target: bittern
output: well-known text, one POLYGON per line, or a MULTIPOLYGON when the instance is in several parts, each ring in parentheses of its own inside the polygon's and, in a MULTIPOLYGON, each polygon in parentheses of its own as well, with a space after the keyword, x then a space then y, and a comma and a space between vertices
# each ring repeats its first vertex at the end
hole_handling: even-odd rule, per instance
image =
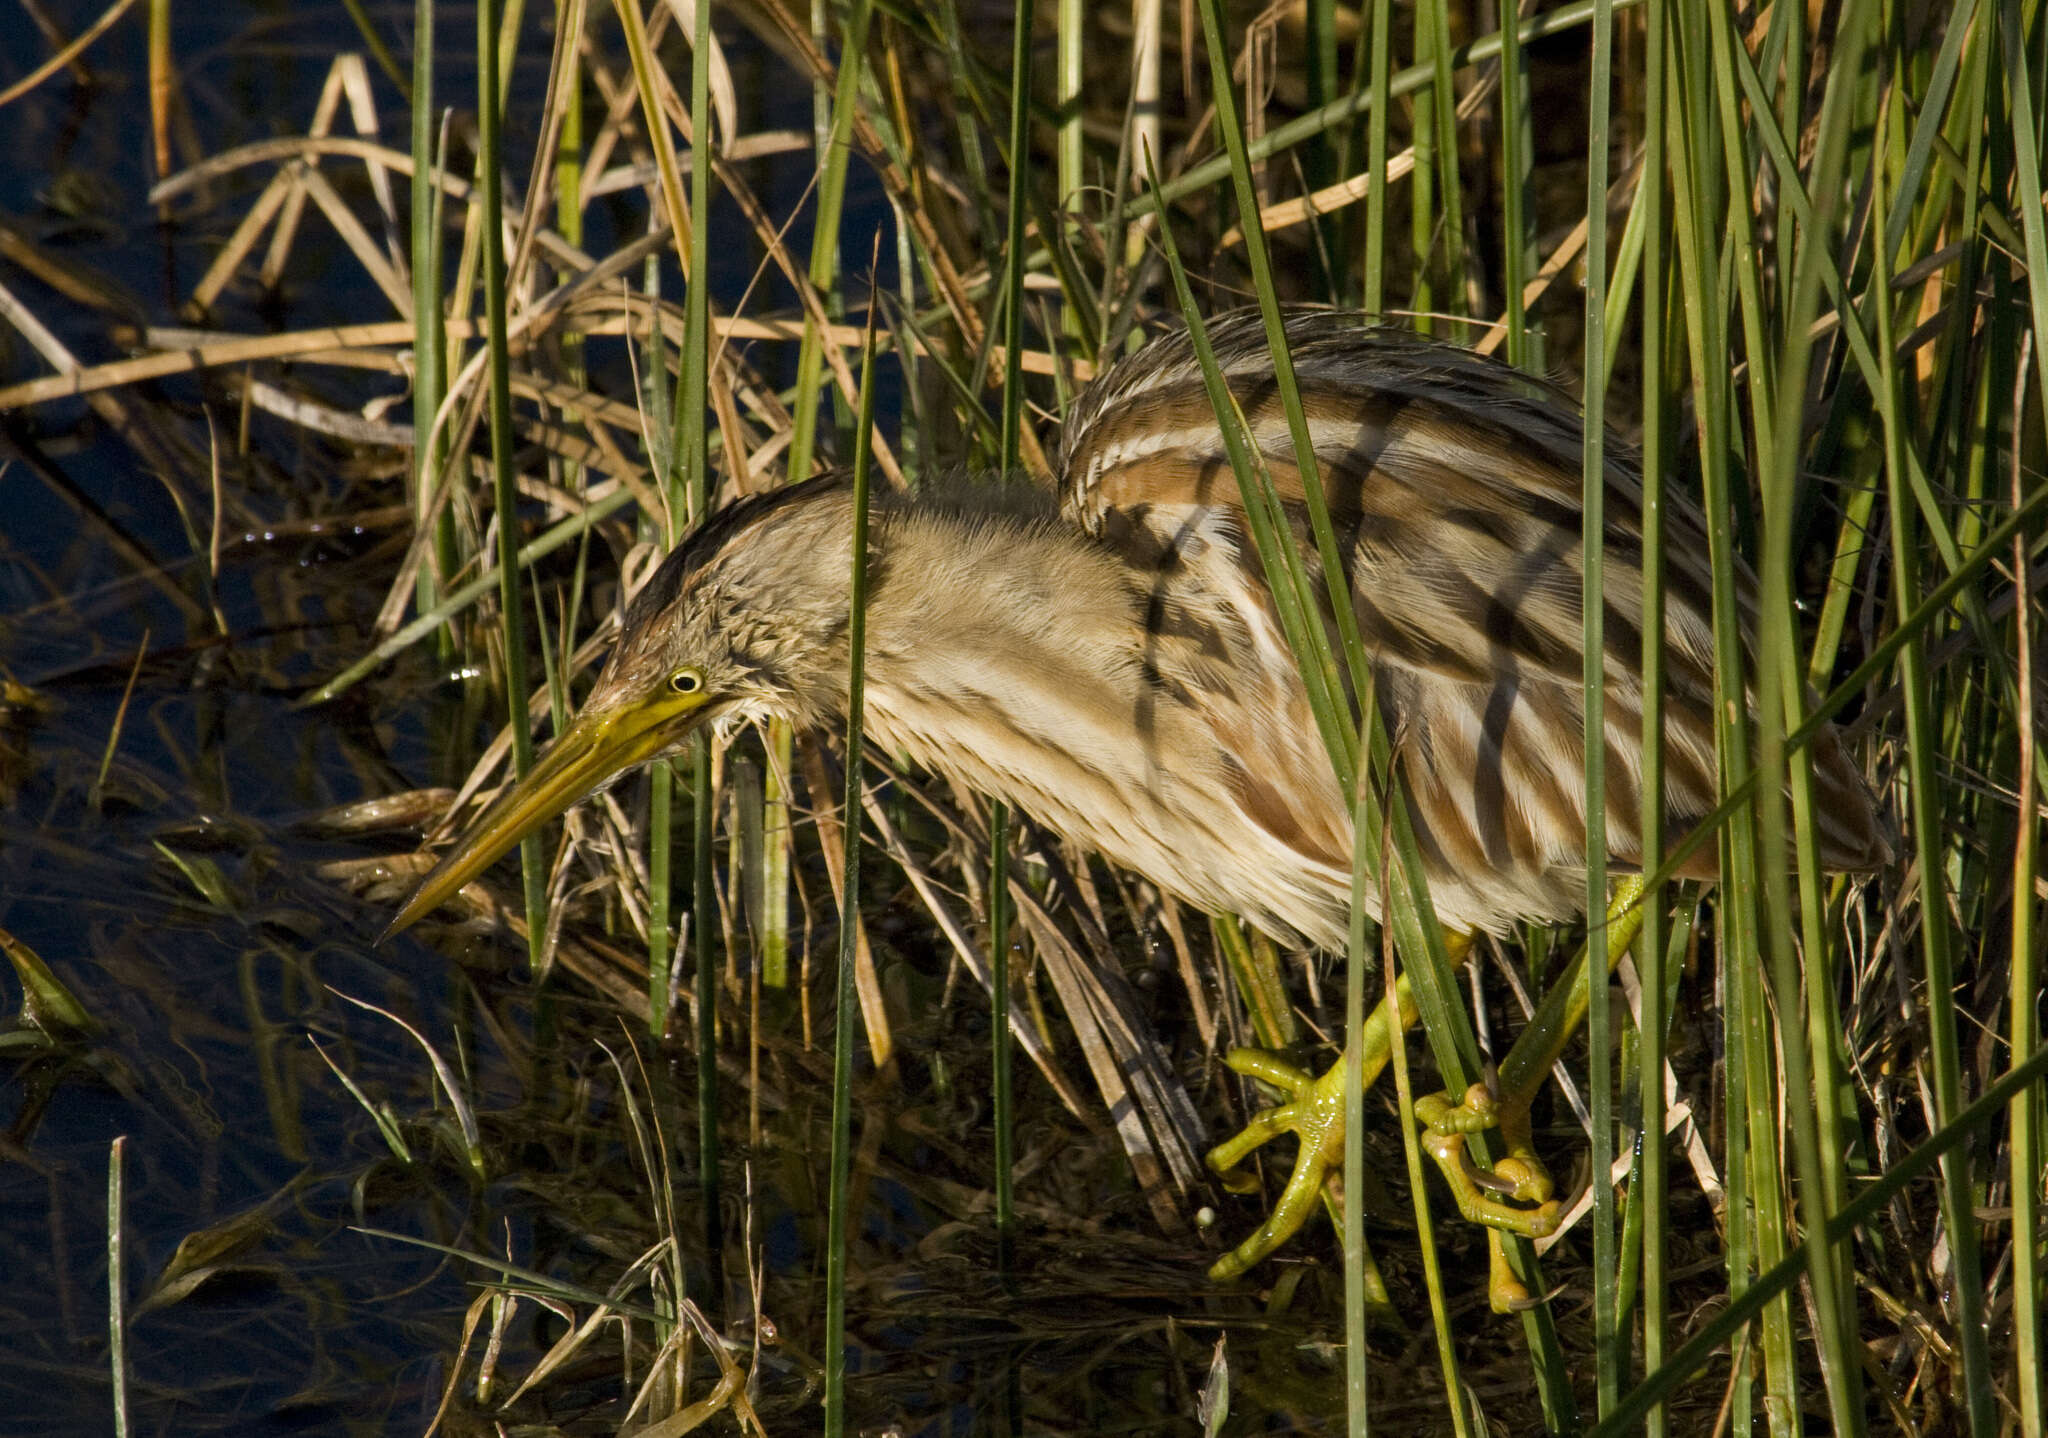
MULTIPOLYGON (((919 496, 877 495, 871 509, 864 722, 878 744, 966 787, 1004 800, 1203 911, 1240 914, 1278 939, 1342 950, 1351 906, 1352 825, 1256 551, 1190 337, 1174 333, 1114 365, 1075 405, 1060 449, 1057 495, 1028 484, 941 485, 919 496)), ((1577 407, 1557 388, 1472 353, 1324 312, 1294 312, 1285 329, 1382 721, 1393 736, 1430 895, 1454 948, 1523 919, 1569 922, 1586 900, 1581 621, 1582 427, 1577 407)), ((617 643, 579 714, 523 780, 494 802, 403 906, 393 930, 429 912, 536 826, 629 768, 675 750, 697 729, 779 717, 799 727, 831 724, 846 706, 852 491, 845 476, 825 475, 728 505, 686 536, 627 605, 617 643)), ((1703 515, 1671 494, 1664 504, 1664 812, 1674 841, 1717 803, 1710 575, 1703 515)), ((1527 1101, 1564 1044, 1568 1021, 1533 1036, 1536 1059, 1502 1066, 1503 1092, 1421 1105, 1460 1207, 1497 1230, 1554 1226, 1559 1205, 1527 1139, 1527 1101), (1512 1154, 1489 1173, 1458 1151, 1466 1131, 1498 1122, 1512 1154)), ((1640 479, 1616 441, 1605 475, 1605 831, 1616 872, 1638 865, 1643 593, 1640 479)), ((1225 1178, 1256 1145, 1289 1130, 1302 1141, 1290 1183, 1268 1223, 1211 1271, 1233 1277, 1275 1249, 1303 1223, 1342 1149, 1343 1062, 1316 1080, 1268 1056, 1238 1050, 1231 1063, 1293 1092, 1209 1157, 1225 1178)), ((1209 335, 1311 572, 1321 582, 1297 461, 1260 318, 1249 311, 1213 321, 1209 335)), ((1889 857, 1872 796, 1830 732, 1812 748, 1822 863, 1833 870, 1869 870, 1889 857)), ((1369 1083, 1414 1011, 1398 1003, 1358 1033, 1369 1083)), ((1714 877, 1710 845, 1683 873, 1714 877)), ((1609 933, 1614 955, 1628 943, 1625 914, 1609 933)))

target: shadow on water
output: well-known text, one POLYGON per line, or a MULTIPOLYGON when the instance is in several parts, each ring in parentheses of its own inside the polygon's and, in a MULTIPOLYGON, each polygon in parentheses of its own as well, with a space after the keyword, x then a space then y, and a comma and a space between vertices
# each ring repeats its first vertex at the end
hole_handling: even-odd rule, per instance
MULTIPOLYGON (((0 664, 17 686, 0 710, 0 926, 84 1006, 85 1029, 18 1022, 0 1037, 5 1099, 0 1198, 0 1426, 22 1435, 106 1431, 110 1402, 106 1239, 109 1144, 124 1135, 129 1404, 139 1432, 425 1431, 460 1372, 451 1426, 476 1432, 590 1304, 476 1311, 489 1270, 443 1251, 501 1255, 521 1269, 603 1294, 670 1231, 690 1282, 718 1267, 727 1306, 712 1321, 756 1363, 755 1406, 771 1432, 810 1432, 816 1419, 829 1051, 803 1042, 795 997, 768 997, 759 1146, 748 1148, 746 1092, 726 1085, 728 1231, 740 1237, 713 1265, 696 1237, 691 1059, 680 1048, 647 1050, 601 990, 569 978, 537 998, 513 944, 443 924, 376 945, 419 833, 417 811, 340 826, 335 806, 459 780, 490 725, 456 680, 416 655, 329 705, 299 709, 297 698, 360 656, 405 544, 401 457, 361 453, 221 404, 221 390, 174 382, 127 411, 151 436, 139 447, 104 410, 69 401, 6 417, 9 457, 0 485, 0 664), (421 1041, 443 1059, 476 1123, 475 1154, 421 1041), (493 1392, 478 1395, 479 1356, 492 1341, 493 1392), (213 490, 208 419, 225 483, 213 490)), ((1033 1431, 1190 1433, 1220 1331, 1229 1329, 1234 1429, 1324 1432, 1342 1422, 1337 1270, 1309 1261, 1274 1265, 1265 1292, 1218 1293, 1203 1281, 1204 1250, 1157 1231, 1105 1124, 1075 1119, 1028 1073, 1018 1186, 1023 1219, 1015 1284, 997 1285, 988 1182, 986 1008, 948 988, 946 954, 910 913, 877 915, 884 983, 903 1022, 895 1072, 861 1079, 852 1317, 854 1415, 863 1430, 937 1434, 1000 1431, 1012 1375, 1033 1431)), ((0 141, 29 161, 0 180, 0 220, 107 289, 82 307, 2 261, 8 283, 71 324, 62 337, 88 361, 109 357, 109 313, 166 323, 221 233, 159 233, 147 219, 140 30, 125 28, 93 56, 95 88, 53 83, 0 113, 0 141)), ((179 34, 205 150, 303 123, 306 87, 355 32, 223 5, 179 34)), ((507 1423, 611 1432, 647 1367, 647 1329, 610 1324, 512 1407, 507 1423)), ((1384 1420, 1442 1415, 1418 1334, 1387 1333, 1384 1420)), ((295 328, 348 317, 372 300, 342 283, 285 292, 295 328)), ((1191 1082, 1218 1132, 1228 1114, 1190 1063, 1191 1082)), ((376 394, 326 377, 343 408, 376 394)), ((39 372, 15 351, 6 378, 39 372)))

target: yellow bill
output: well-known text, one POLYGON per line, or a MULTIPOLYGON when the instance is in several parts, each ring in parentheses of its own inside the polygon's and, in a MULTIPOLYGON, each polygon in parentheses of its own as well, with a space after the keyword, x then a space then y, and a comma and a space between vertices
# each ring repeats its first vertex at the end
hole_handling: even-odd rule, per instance
POLYGON ((679 694, 665 686, 649 696, 597 712, 587 708, 551 746, 526 775, 491 804, 407 900, 379 939, 388 939, 432 911, 549 818, 553 818, 614 776, 660 755, 684 738, 700 717, 707 696, 700 690, 679 694))

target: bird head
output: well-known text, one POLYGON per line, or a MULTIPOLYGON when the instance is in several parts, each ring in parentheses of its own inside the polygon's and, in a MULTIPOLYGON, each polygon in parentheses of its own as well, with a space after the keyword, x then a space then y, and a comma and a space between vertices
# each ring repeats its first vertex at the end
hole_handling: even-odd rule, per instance
POLYGON ((842 480, 830 475, 726 507, 699 526, 672 551, 634 597, 621 620, 620 637, 580 712, 524 776, 491 804, 409 898, 384 932, 389 937, 426 915, 541 824, 638 765, 674 753, 702 726, 773 716, 807 724, 844 699, 846 602, 850 559, 850 500, 842 480))

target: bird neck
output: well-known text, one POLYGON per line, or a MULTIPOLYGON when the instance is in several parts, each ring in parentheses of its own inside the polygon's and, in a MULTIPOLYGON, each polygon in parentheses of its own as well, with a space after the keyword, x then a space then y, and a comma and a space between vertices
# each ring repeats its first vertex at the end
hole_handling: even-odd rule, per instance
POLYGON ((1128 629, 1134 595, 1113 555, 1056 519, 1049 496, 1014 485, 959 503, 942 496, 876 513, 871 550, 866 669, 871 702, 902 708, 913 698, 991 717, 1031 705, 1035 694, 1050 689, 1063 702, 1102 685, 1100 655, 1108 636, 1128 629))
MULTIPOLYGON (((867 702, 886 732, 913 714, 948 731, 1028 705, 1051 681, 1065 694, 1102 686, 1102 663, 1088 663, 1111 637, 1128 642, 1135 593, 1113 553, 1059 520, 1053 497, 1021 484, 940 485, 915 497, 878 493, 871 501, 864 665, 867 702)), ((831 723, 844 713, 848 692, 852 495, 834 486, 791 505, 771 521, 782 531, 772 543, 737 544, 719 581, 736 595, 774 594, 773 604, 732 600, 721 612, 720 626, 739 652, 773 675, 762 707, 804 727, 831 723)))

